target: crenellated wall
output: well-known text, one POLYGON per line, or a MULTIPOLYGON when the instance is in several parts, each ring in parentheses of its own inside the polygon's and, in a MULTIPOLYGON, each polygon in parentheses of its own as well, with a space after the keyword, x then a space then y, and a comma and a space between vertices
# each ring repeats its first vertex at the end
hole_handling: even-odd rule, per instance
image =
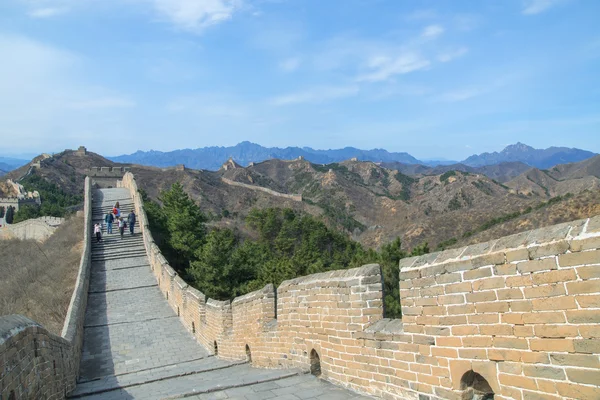
POLYGON ((322 377, 355 390, 391 399, 468 399, 494 392, 496 399, 600 399, 600 216, 510 236, 486 243, 401 260, 400 288, 403 320, 383 319, 381 272, 378 265, 367 265, 360 268, 316 274, 283 282, 276 290, 270 285, 229 302, 209 299, 185 283, 168 264, 153 241, 133 175, 127 173, 121 184, 132 192, 150 262, 162 292, 183 323, 206 348, 228 359, 250 359, 255 366, 274 368, 298 367, 314 371, 318 355, 322 377))
POLYGON ((62 399, 74 389, 79 372, 79 367, 83 337, 83 328, 89 283, 91 246, 91 190, 90 179, 86 177, 84 193, 84 241, 78 276, 60 337, 50 333, 46 329, 24 316, 12 315, 0 317, 0 399, 62 399))
POLYGON ((0 239, 9 239, 14 238, 22 240, 32 239, 39 241, 44 241, 54 233, 58 226, 64 222, 65 218, 47 216, 46 217, 42 217, 30 219, 17 223, 3 226, 0 230, 0 239))

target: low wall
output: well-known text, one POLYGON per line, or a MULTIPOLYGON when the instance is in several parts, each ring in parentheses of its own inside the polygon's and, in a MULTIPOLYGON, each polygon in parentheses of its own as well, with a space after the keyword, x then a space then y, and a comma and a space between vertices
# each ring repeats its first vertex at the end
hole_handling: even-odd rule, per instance
POLYGON ((62 332, 60 337, 50 333, 46 329, 24 316, 14 315, 0 317, 0 399, 62 399, 75 388, 79 367, 83 337, 83 328, 89 282, 91 255, 91 190, 90 181, 87 177, 85 181, 84 222, 84 242, 78 275, 74 291, 72 296, 62 332))
POLYGON ((264 192, 274 196, 288 199, 299 202, 302 202, 302 195, 288 194, 281 193, 268 188, 247 184, 240 182, 234 181, 227 178, 222 177, 221 180, 225 183, 229 185, 241 187, 252 190, 264 192))
POLYGON ((316 372, 318 364, 323 377, 340 385, 388 399, 453 400, 477 398, 493 391, 496 399, 600 399, 600 329, 600 217, 530 231, 486 243, 401 260, 400 286, 403 320, 383 319, 381 274, 378 264, 355 269, 322 273, 283 282, 276 290, 270 285, 229 302, 215 301, 185 284, 168 264, 153 241, 133 176, 127 173, 122 182, 133 194, 151 267, 168 302, 178 314, 182 322, 207 349, 227 359, 251 359, 255 366, 277 368, 298 367, 316 372))
POLYGON ((41 241, 45 240, 52 235, 59 225, 64 222, 64 218, 50 217, 41 217, 39 218, 31 219, 14 224, 3 226, 0 230, 0 239, 7 239, 14 238, 23 240, 30 239, 41 241))

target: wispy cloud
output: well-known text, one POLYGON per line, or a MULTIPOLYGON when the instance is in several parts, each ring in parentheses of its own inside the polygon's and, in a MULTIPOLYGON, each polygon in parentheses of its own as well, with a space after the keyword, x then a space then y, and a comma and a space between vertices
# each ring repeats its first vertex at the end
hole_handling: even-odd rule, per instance
POLYGON ((370 71, 362 75, 357 78, 358 81, 375 82, 385 81, 396 75, 408 73, 426 68, 430 66, 430 62, 418 54, 414 53, 403 53, 394 57, 386 56, 377 56, 370 59, 367 65, 370 71))
POLYGON ((440 25, 428 25, 423 31, 421 35, 422 37, 427 38, 435 38, 439 36, 444 33, 444 28, 440 25))
POLYGON ((440 62, 448 62, 461 57, 467 53, 469 48, 465 47, 459 47, 461 48, 447 50, 439 54, 437 58, 440 62))
POLYGON ((291 57, 284 60, 279 63, 279 68, 284 71, 287 72, 292 72, 296 70, 297 70, 300 65, 301 61, 299 57, 291 57))
POLYGON ((325 86, 312 88, 307 90, 288 94, 276 97, 270 100, 270 104, 277 106, 282 106, 306 103, 321 103, 333 100, 354 96, 358 94, 359 90, 358 86, 350 85, 352 86, 325 86))
POLYGON ((47 7, 43 8, 37 8, 30 11, 28 15, 33 18, 48 18, 63 14, 69 11, 65 8, 59 7, 47 7))
POLYGON ((524 7, 522 13, 526 15, 533 15, 541 13, 564 2, 566 0, 526 0, 524 3, 524 7))
POLYGON ((99 98, 91 99, 74 102, 68 104, 68 108, 79 109, 95 109, 118 108, 126 108, 135 107, 136 103, 129 99, 118 97, 101 97, 99 98))
POLYGON ((242 4, 242 0, 153 0, 155 9, 164 16, 181 29, 194 32, 200 32, 206 28, 223 22, 232 18, 233 14, 241 8, 242 4))

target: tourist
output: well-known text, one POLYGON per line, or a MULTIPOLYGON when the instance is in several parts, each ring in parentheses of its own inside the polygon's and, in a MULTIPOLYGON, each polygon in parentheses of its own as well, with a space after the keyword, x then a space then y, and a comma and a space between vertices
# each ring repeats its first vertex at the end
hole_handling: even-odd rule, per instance
POLYGON ((124 231, 126 223, 125 222, 122 217, 119 217, 118 220, 118 226, 121 238, 122 239, 123 239, 124 231))
POLYGON ((120 218, 121 216, 119 201, 118 203, 117 201, 113 209, 113 214, 114 214, 116 218, 120 218))
POLYGON ((134 212, 134 210, 133 210, 129 213, 128 218, 128 222, 131 236, 132 235, 134 234, 134 227, 136 220, 136 216, 134 212))
POLYGON ((105 221, 107 225, 107 234, 112 234, 112 225, 114 221, 114 216, 112 212, 109 212, 105 217, 105 221))
POLYGON ((94 232, 96 236, 97 242, 98 243, 100 242, 102 238, 101 235, 101 227, 99 223, 96 223, 94 227, 94 232))

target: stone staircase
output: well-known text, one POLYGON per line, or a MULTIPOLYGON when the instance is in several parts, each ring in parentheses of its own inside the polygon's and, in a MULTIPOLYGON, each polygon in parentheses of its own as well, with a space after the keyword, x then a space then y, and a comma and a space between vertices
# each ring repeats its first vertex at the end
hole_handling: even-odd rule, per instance
MULTIPOLYGON (((102 399, 170 399, 188 397, 196 399, 316 399, 329 400, 370 398, 340 388, 297 370, 271 370, 254 368, 247 362, 225 361, 211 355, 187 332, 163 297, 151 272, 139 228, 136 234, 130 236, 128 228, 122 240, 116 227, 110 236, 103 225, 103 242, 97 243, 93 237, 92 252, 92 264, 88 300, 84 328, 84 339, 78 385, 69 398, 102 399)), ((126 188, 97 189, 93 194, 92 213, 93 223, 102 222, 105 215, 119 200, 122 214, 125 218, 134 206, 126 188)))

